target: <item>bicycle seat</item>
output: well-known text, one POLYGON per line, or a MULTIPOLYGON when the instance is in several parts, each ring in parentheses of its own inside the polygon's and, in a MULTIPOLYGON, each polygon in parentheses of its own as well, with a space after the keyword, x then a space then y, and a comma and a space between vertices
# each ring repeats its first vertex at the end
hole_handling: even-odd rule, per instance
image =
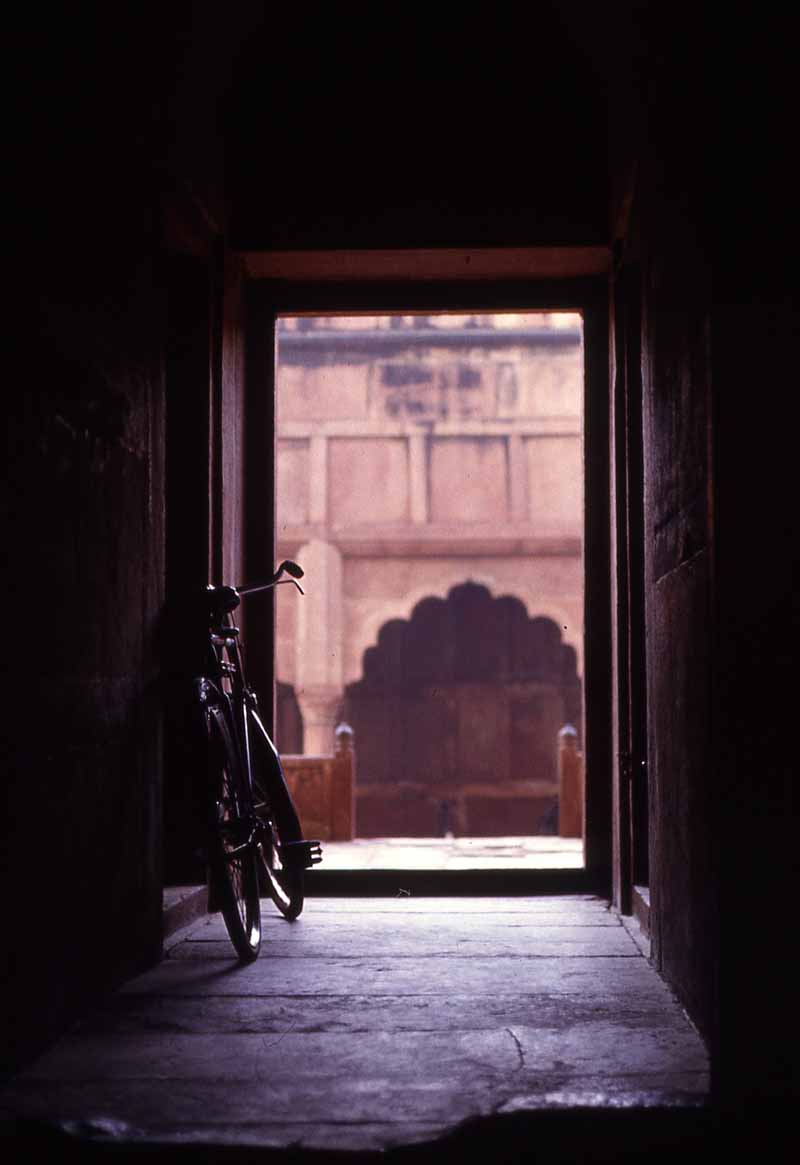
POLYGON ((208 585, 207 592, 210 612, 216 616, 230 613, 238 607, 241 601, 238 591, 232 586, 216 586, 208 585))

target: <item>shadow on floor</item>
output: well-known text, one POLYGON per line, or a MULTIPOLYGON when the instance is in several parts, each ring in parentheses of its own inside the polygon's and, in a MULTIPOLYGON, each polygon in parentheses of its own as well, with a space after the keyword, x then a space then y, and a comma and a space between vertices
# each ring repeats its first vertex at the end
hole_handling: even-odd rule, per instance
POLYGON ((489 1165, 511 1165, 516 1162, 569 1163, 597 1165, 643 1161, 651 1165, 682 1165, 713 1161, 730 1162, 766 1160, 777 1165, 796 1160, 796 1121, 790 1106, 776 1103, 726 1117, 708 1108, 629 1109, 618 1111, 579 1108, 471 1119, 449 1134, 434 1141, 382 1150, 333 1150, 293 1147, 279 1148, 233 1145, 131 1143, 113 1138, 98 1139, 77 1128, 69 1131, 23 1122, 0 1127, 0 1149, 7 1161, 27 1158, 64 1165, 166 1161, 196 1165, 288 1165, 292 1162, 325 1165, 329 1162, 362 1162, 366 1165, 439 1165, 443 1162, 485 1161, 489 1165))

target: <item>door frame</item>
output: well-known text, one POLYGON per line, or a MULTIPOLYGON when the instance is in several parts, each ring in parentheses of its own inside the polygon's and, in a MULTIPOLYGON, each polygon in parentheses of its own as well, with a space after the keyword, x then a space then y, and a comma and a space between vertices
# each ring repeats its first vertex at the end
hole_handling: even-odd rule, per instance
MULTIPOLYGON (((584 531, 584 749, 586 774, 584 830, 585 869, 578 871, 514 871, 527 877, 505 877, 502 893, 513 883, 522 892, 585 889, 611 896, 612 858, 612 659, 610 527, 609 334, 608 278, 597 254, 604 248, 589 248, 591 273, 582 277, 522 278, 517 267, 512 278, 482 277, 452 278, 453 256, 443 254, 440 277, 414 278, 414 253, 405 253, 386 278, 360 278, 357 256, 350 255, 349 278, 330 277, 330 257, 319 252, 321 279, 311 279, 315 260, 303 255, 297 265, 299 278, 250 278, 248 282, 245 344, 247 375, 246 394, 250 453, 246 475, 246 513, 260 515, 256 524, 248 520, 245 536, 247 575, 255 577, 275 556, 275 321, 280 314, 328 314, 550 310, 580 311, 584 321, 584 448, 585 482, 584 531), (263 537, 263 517, 270 508, 272 541, 263 537)), ((264 651, 255 680, 261 692, 274 691, 274 606, 259 619, 258 639, 273 646, 273 654, 264 651)), ((374 256, 364 253, 363 271, 375 272, 374 256)), ((462 879, 463 892, 474 892, 478 878, 462 879)), ((248 627, 252 639, 254 627, 251 616, 248 627)), ((261 262, 258 275, 270 266, 261 262)), ((496 887, 498 879, 483 879, 496 887)))
POLYGON ((614 277, 612 330, 614 338, 612 389, 613 506, 612 511, 614 556, 612 577, 615 675, 613 715, 614 757, 613 799, 614 807, 614 902, 623 914, 637 914, 644 930, 649 933, 649 804, 647 758, 647 702, 644 568, 643 382, 641 364, 641 266, 637 254, 630 246, 620 254, 614 277))

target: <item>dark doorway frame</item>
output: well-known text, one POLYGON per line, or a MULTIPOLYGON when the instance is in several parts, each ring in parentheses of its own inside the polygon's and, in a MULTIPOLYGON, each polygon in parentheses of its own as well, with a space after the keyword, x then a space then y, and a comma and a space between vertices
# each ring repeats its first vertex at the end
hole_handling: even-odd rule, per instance
POLYGON ((213 574, 218 486, 214 474, 214 436, 213 415, 214 289, 210 247, 204 238, 194 249, 169 253, 164 260, 163 278, 167 302, 164 371, 165 407, 165 602, 159 644, 165 680, 163 823, 163 873, 165 886, 193 885, 203 878, 203 865, 197 854, 197 840, 202 827, 194 793, 198 761, 189 722, 187 676, 202 670, 204 659, 190 612, 189 596, 199 592, 213 574))
POLYGON ((641 265, 635 247, 628 247, 628 253, 619 255, 613 289, 614 370, 612 392, 613 502, 616 675, 613 730, 617 763, 614 767, 614 900, 623 914, 636 914, 645 931, 649 933, 650 832, 647 757, 647 686, 645 618, 644 543, 643 382, 641 364, 641 265))
MULTIPOLYGON (((609 401, 609 317, 608 280, 604 273, 572 278, 509 278, 444 278, 420 280, 413 277, 308 279, 309 263, 300 263, 303 278, 252 279, 247 283, 246 349, 248 434, 246 450, 245 509, 247 527, 245 535, 247 575, 254 577, 275 557, 275 323, 279 314, 330 314, 552 310, 581 312, 584 322, 584 733, 587 780, 585 795, 584 870, 561 871, 498 871, 418 872, 418 878, 402 875, 415 893, 520 893, 588 890, 611 896, 612 856, 612 671, 609 401), (264 523, 271 513, 271 540, 265 536, 264 523)), ((380 878, 354 871, 351 877, 323 873, 319 869, 320 892, 381 892, 380 878)), ((248 635, 274 647, 274 608, 249 616, 248 635)), ((257 666, 251 666, 256 686, 264 693, 275 690, 274 661, 269 652, 263 652, 257 666)), ((403 267, 413 272, 413 261, 403 267)))

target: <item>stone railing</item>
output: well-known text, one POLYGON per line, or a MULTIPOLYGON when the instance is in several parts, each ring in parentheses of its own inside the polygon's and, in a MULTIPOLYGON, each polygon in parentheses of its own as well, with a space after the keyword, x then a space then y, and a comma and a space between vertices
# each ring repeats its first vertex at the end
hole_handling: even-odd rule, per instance
POLYGON ((353 744, 353 729, 341 723, 335 731, 335 750, 333 755, 282 755, 281 760, 287 784, 298 811, 306 837, 326 841, 352 840, 354 836, 355 818, 355 756, 353 744))
MULTIPOLYGON (((367 786, 358 791, 367 819, 369 797, 405 801, 413 821, 400 830, 405 835, 439 836, 453 829, 462 835, 492 817, 490 804, 511 800, 519 820, 533 819, 550 805, 557 805, 559 837, 580 838, 583 830, 584 774, 583 754, 578 749, 577 731, 570 725, 565 725, 558 734, 558 787, 543 789, 535 783, 509 782, 502 785, 465 786, 455 790, 439 790, 449 798, 435 801, 428 796, 429 790, 404 785, 396 787, 367 786), (468 811, 473 800, 475 812, 474 824, 468 811)), ((335 749, 333 755, 282 755, 282 762, 287 783, 298 810, 306 837, 330 841, 352 840, 355 835, 356 798, 354 733, 349 725, 340 723, 335 732, 335 749)), ((495 826, 489 833, 508 832, 495 826)))
POLYGON ((465 837, 532 835, 539 832, 543 819, 552 818, 552 827, 544 832, 555 832, 558 795, 557 781, 516 781, 454 784, 406 781, 364 784, 357 789, 357 824, 359 836, 434 837, 450 836, 465 837))

